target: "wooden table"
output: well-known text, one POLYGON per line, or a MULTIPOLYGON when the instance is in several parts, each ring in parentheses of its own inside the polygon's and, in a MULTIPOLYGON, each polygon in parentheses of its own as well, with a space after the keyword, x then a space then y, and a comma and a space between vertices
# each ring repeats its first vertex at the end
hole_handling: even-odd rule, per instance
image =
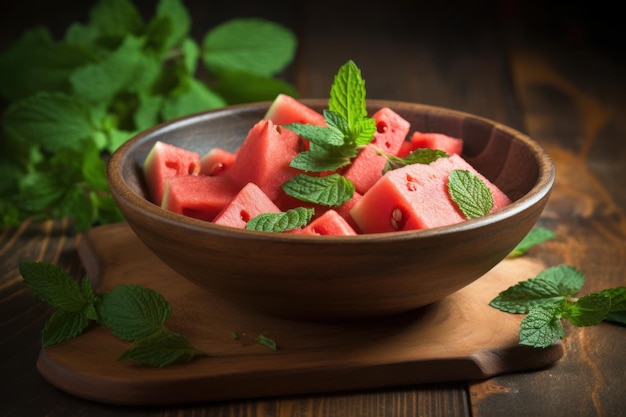
MULTIPOLYGON (((556 185, 539 224, 555 231, 558 237, 530 253, 547 265, 568 264, 581 268, 587 278, 583 293, 626 284, 626 122, 626 61, 624 55, 624 33, 610 22, 612 12, 606 2, 595 3, 592 11, 580 7, 552 8, 531 2, 501 1, 485 2, 449 1, 432 5, 408 5, 393 1, 349 12, 336 12, 333 2, 317 1, 268 7, 247 1, 215 10, 199 1, 187 1, 198 36, 220 21, 234 16, 260 15, 293 28, 300 41, 297 58, 283 77, 298 87, 302 97, 327 97, 334 73, 346 60, 353 59, 364 73, 368 97, 426 103, 474 113, 517 128, 539 141, 554 158, 557 169, 556 185)), ((86 274, 76 250, 81 238, 66 221, 37 223, 30 220, 17 227, 0 231, 0 414, 4 416, 343 416, 575 416, 625 416, 626 412, 626 327, 606 323, 588 328, 565 327, 564 356, 547 369, 498 376, 486 380, 393 387, 368 391, 346 392, 162 407, 127 407, 95 403, 68 395, 46 382, 34 367, 40 350, 40 331, 51 310, 26 290, 17 268, 18 261, 35 260, 56 263, 78 278, 86 274)), ((42 22, 58 30, 75 19, 85 19, 88 3, 77 2, 73 11, 60 13, 53 3, 34 10, 15 1, 1 14, 8 41, 24 26, 42 22)))

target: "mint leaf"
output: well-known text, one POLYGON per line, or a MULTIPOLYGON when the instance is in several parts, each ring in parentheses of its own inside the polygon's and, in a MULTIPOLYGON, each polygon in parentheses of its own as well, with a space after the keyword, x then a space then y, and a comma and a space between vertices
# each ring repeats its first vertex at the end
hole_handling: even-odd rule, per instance
POLYGON ((329 146, 342 146, 344 143, 344 133, 339 129, 309 124, 297 123, 292 123, 281 127, 291 130, 315 144, 329 146))
POLYGON ((610 297, 611 301, 611 306, 610 310, 605 319, 605 320, 623 324, 626 324, 626 287, 618 287, 614 288, 608 289, 602 291, 601 294, 605 295, 610 297))
POLYGON ((283 69, 293 56, 297 45, 297 39, 291 32, 283 27, 272 22, 257 18, 239 18, 221 24, 209 31, 205 36, 202 43, 202 59, 209 70, 218 74, 225 70, 231 70, 249 72, 263 76, 273 76, 283 69))
POLYGON ((272 78, 268 76, 256 74, 249 72, 230 70, 222 70, 219 74, 215 83, 210 86, 214 90, 230 104, 236 104, 254 101, 266 101, 274 98, 279 94, 283 93, 294 97, 298 95, 298 91, 291 85, 279 79, 272 78))
POLYGON ((352 198, 354 193, 354 184, 347 179, 337 174, 331 174, 327 176, 319 177, 313 177, 303 174, 299 174, 286 182, 282 185, 282 189, 289 195, 298 199, 306 202, 328 206, 339 206, 352 198))
POLYGON ((278 347, 277 343, 273 340, 263 335, 260 335, 255 338, 256 343, 263 345, 273 350, 277 350, 279 348, 278 347))
POLYGON ((141 339, 136 342, 133 347, 122 354, 117 360, 130 359, 140 364, 148 365, 161 368, 177 362, 187 362, 198 356, 203 356, 205 353, 194 348, 184 336, 170 331, 162 331, 153 335, 141 339))
POLYGON ((164 323, 171 314, 171 307, 164 297, 154 290, 138 285, 121 285, 104 294, 98 306, 98 311, 104 325, 112 329, 113 334, 123 340, 133 341, 154 335, 162 331, 164 323))
MULTIPOLYGON (((139 71, 141 63, 142 45, 142 40, 130 35, 125 37, 124 42, 113 52, 100 62, 86 65, 74 71, 69 78, 76 95, 92 102, 108 102, 125 87, 133 84, 135 78, 140 79, 140 77, 134 77, 139 71)), ((144 78, 146 73, 142 70, 144 78)))
POLYGON ((180 50, 182 54, 184 67, 188 74, 196 74, 198 60, 200 56, 200 47, 194 39, 190 38, 185 38, 180 46, 180 50))
POLYGON ((310 221, 314 213, 314 209, 299 207, 285 212, 275 213, 264 213, 257 216, 248 221, 246 225, 247 230, 271 232, 284 232, 303 227, 310 221))
POLYGON ((67 312, 80 312, 90 300, 89 294, 85 295, 74 278, 63 270, 51 264, 40 262, 29 261, 19 262, 19 271, 23 278, 26 285, 38 298, 52 306, 67 312))
POLYGON ((382 156, 385 156, 387 160, 383 170, 383 174, 389 171, 417 163, 422 164, 429 164, 441 157, 450 157, 446 152, 440 150, 425 148, 420 148, 415 150, 405 157, 400 157, 393 155, 385 154, 381 152, 382 156))
POLYGON ((447 186, 451 197, 465 216, 469 219, 481 217, 489 214, 494 205, 493 198, 489 189, 481 179, 473 173, 467 170, 462 170, 456 169, 449 174, 447 186))
POLYGON ((72 311, 56 310, 46 322, 42 331, 42 344, 44 347, 56 344, 72 339, 81 334, 89 326, 89 319, 86 311, 72 311))
POLYGON ((135 6, 128 0, 100 0, 91 8, 89 25, 93 27, 99 35, 101 42, 111 45, 118 44, 128 33, 138 35, 142 33, 145 25, 141 16, 135 6))
POLYGON ((508 256, 510 258, 518 257, 523 255, 532 247, 542 243, 548 240, 556 237, 556 235, 553 231, 546 228, 540 227, 534 227, 513 250, 508 256))
POLYGON ((371 142, 376 131, 376 121, 372 118, 365 118, 351 122, 345 118, 345 116, 330 110, 324 110, 323 112, 327 128, 332 131, 335 132, 336 136, 343 136, 343 146, 356 148, 356 147, 366 145, 371 142))
POLYGON ((19 270, 28 288, 40 299, 57 309, 46 322, 42 331, 42 346, 50 346, 71 339, 79 335, 88 327, 90 320, 97 320, 98 316, 95 312, 94 307, 97 297, 92 288, 89 280, 85 277, 79 285, 71 276, 61 269, 51 264, 41 262, 25 261, 19 263, 19 270))
POLYGON ((559 304, 554 305, 537 305, 532 307, 525 318, 521 321, 519 336, 520 344, 540 348, 544 348, 550 346, 565 336, 561 322, 561 318, 559 304))
POLYGON ((97 130, 92 121, 89 104, 82 99, 62 93, 41 92, 13 104, 9 106, 3 116, 2 123, 5 131, 19 140, 34 145, 41 146, 45 149, 55 152, 63 148, 81 149, 88 137, 97 130))
POLYGON ((226 105, 222 98, 201 82, 190 77, 187 80, 187 89, 179 95, 168 97, 164 100, 162 108, 162 115, 165 120, 169 120, 190 114, 215 108, 222 107, 226 105))
POLYGON ((88 320, 96 321, 99 320, 99 317, 96 310, 95 305, 98 300, 98 296, 94 291, 90 281, 88 277, 84 277, 81 281, 80 286, 81 291, 89 303, 84 307, 83 312, 85 316, 88 320))
POLYGON ((303 171, 314 172, 326 172, 333 171, 342 167, 349 165, 351 161, 350 157, 337 152, 327 151, 320 147, 313 145, 309 151, 304 151, 299 153, 291 160, 290 165, 292 167, 303 171))
POLYGON ((579 293, 585 282, 585 276, 578 268, 568 265, 559 265, 548 268, 537 275, 536 281, 541 280, 554 289, 552 290, 565 297, 572 297, 579 293))
POLYGON ((530 309, 536 306, 543 305, 550 307, 561 303, 563 300, 576 294, 580 291, 584 282, 584 275, 577 269, 573 267, 565 265, 561 265, 549 268, 539 273, 536 277, 518 283, 501 292, 490 302, 490 306, 506 312, 518 314, 523 313, 528 313, 530 309))
POLYGON ((603 321, 605 317, 611 308, 611 297, 605 294, 597 294, 593 293, 582 297, 572 304, 567 304, 563 311, 563 317, 569 320, 572 325, 579 326, 591 326, 596 325, 603 321))
POLYGON ((78 45, 54 42, 48 29, 41 27, 25 31, 21 38, 0 55, 0 95, 9 100, 20 100, 42 91, 70 92, 68 77, 73 70, 94 61, 96 57, 91 51, 78 45))
POLYGON ((351 60, 342 65, 335 76, 330 92, 329 106, 329 110, 343 117, 351 130, 355 127, 367 116, 365 82, 359 69, 353 61, 351 60))
POLYGON ((170 20, 170 32, 164 42, 163 46, 165 50, 172 48, 177 45, 178 45, 186 39, 191 29, 191 17, 181 0, 160 0, 157 5, 156 14, 156 18, 165 18, 170 20))

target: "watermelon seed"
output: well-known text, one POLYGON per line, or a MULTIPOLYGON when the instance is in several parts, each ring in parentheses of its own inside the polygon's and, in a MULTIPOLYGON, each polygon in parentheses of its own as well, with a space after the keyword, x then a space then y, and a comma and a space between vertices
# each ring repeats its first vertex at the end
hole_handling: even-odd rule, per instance
POLYGON ((216 163, 216 164, 212 166, 209 175, 213 176, 218 175, 226 169, 225 165, 222 163, 216 163))
POLYGON ((247 223, 251 218, 250 214, 246 211, 245 210, 241 210, 240 213, 240 217, 243 221, 247 223))
POLYGON ((394 229, 399 230, 403 228, 404 226, 404 217, 402 212, 401 209, 397 208, 393 210, 391 217, 391 224, 394 229))

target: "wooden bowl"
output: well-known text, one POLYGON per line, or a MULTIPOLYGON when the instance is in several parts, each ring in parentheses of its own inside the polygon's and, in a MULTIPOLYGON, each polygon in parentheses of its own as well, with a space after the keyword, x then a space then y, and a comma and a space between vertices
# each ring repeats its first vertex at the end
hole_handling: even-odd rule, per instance
MULTIPOLYGON (((129 225, 150 250, 180 275, 222 298, 258 313, 287 319, 324 321, 363 318, 401 313, 427 305, 445 297, 475 281, 504 259, 536 223, 548 199, 555 177, 555 169, 552 159, 537 143, 522 133, 484 118, 452 110, 411 103, 375 100, 368 100, 369 115, 384 106, 391 108, 411 123, 411 130, 439 132, 464 139, 463 157, 480 172, 497 185, 513 200, 512 204, 492 214, 453 225, 425 230, 350 236, 309 236, 255 232, 220 226, 169 212, 150 202, 141 167, 153 144, 158 140, 196 151, 202 155, 215 146, 234 151, 242 142, 250 128, 265 115, 270 103, 238 105, 185 117, 159 125, 135 136, 119 148, 108 161, 107 173, 110 189, 129 225)), ((301 100, 318 111, 328 107, 327 100, 301 100)))

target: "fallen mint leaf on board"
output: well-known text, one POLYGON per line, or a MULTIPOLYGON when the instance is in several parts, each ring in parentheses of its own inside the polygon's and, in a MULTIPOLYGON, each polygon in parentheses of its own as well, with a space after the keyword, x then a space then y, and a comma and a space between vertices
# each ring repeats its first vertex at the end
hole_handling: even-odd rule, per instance
POLYGON ((114 335, 125 341, 133 341, 160 333, 165 322, 171 314, 171 307, 164 297, 154 290, 138 285, 121 285, 102 295, 102 300, 99 306, 99 311, 103 324, 111 329, 114 335))
POLYGON ((273 340, 263 335, 260 335, 255 338, 256 343, 263 345, 273 350, 277 350, 279 348, 278 347, 277 343, 273 340))
POLYGON ((139 339, 132 348, 123 353, 117 360, 130 359, 140 364, 148 365, 154 367, 164 367, 176 362, 187 362, 198 356, 204 356, 205 353, 194 348, 185 337, 176 333, 167 331, 163 331, 145 338, 139 339))
POLYGON ((557 309, 553 306, 540 305, 532 308, 527 315, 522 321, 519 332, 520 344, 541 348, 549 346, 565 336, 561 321, 561 317, 557 309))
POLYGON ((83 333, 91 322, 98 319, 94 306, 97 298, 88 279, 84 278, 80 286, 73 277, 61 269, 51 264, 33 261, 19 263, 19 270, 27 286, 39 299, 57 309, 46 322, 42 331, 42 346, 49 346, 69 340, 83 333))
POLYGON ((573 326, 593 326, 605 321, 612 321, 626 325, 626 287, 609 288, 598 293, 591 293, 579 298, 575 297, 583 286, 585 278, 581 271, 574 267, 566 265, 559 265, 540 272, 537 277, 522 281, 501 292, 490 302, 491 306, 505 312, 517 314, 527 314, 520 324, 519 337, 520 344, 541 348, 548 347, 564 337, 562 319, 568 320, 573 326))
POLYGON ((178 361, 188 361, 205 353, 193 348, 184 336, 170 331, 164 326, 171 313, 171 307, 164 297, 154 290, 138 285, 121 285, 106 293, 95 293, 87 276, 83 278, 79 286, 72 276, 53 264, 32 261, 19 263, 20 272, 28 288, 40 299, 57 309, 44 325, 42 332, 42 345, 46 347, 72 339, 83 333, 91 324, 108 326, 116 336, 123 340, 133 342, 134 346, 120 356, 120 359, 131 359, 141 364, 162 367, 178 361))
POLYGON ((626 325, 626 287, 615 287, 617 288, 612 288, 601 291, 601 294, 609 296, 611 299, 611 308, 605 319, 605 320, 626 325))

